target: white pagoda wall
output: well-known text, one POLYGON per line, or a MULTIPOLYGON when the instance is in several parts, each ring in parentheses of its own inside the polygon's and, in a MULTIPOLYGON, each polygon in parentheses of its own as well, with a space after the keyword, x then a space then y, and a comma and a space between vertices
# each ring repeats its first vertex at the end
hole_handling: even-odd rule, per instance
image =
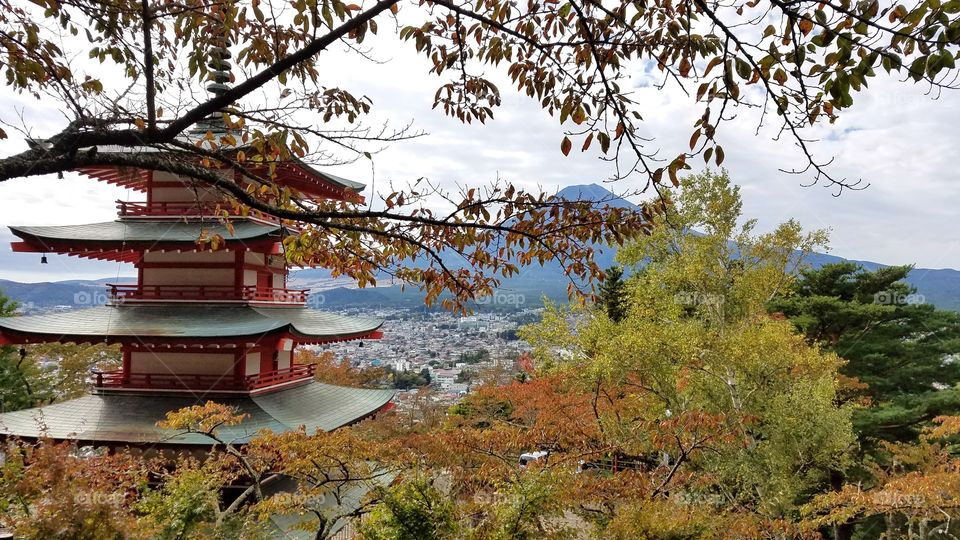
MULTIPOLYGON (((195 187, 187 185, 179 186, 153 186, 150 190, 149 197, 152 202, 202 202, 223 200, 223 196, 213 188, 196 182, 195 187)), ((170 182, 174 181, 183 182, 181 177, 166 172, 154 171, 153 176, 153 182, 170 182)), ((230 179, 231 175, 227 172, 223 176, 230 179)))
POLYGON ((234 286, 234 269, 206 269, 184 268, 145 268, 143 272, 143 285, 147 286, 158 285, 201 285, 234 286))
POLYGON ((149 251, 144 253, 144 262, 151 263, 234 263, 234 252, 227 250, 219 250, 217 251, 205 251, 199 252, 187 251, 183 252, 167 251, 149 251))
POLYGON ((246 286, 253 286, 257 285, 257 272, 253 270, 244 270, 243 285, 246 286))
POLYGON ((149 263, 180 264, 188 265, 194 263, 234 263, 234 252, 225 250, 213 252, 148 252, 144 254, 143 285, 214 285, 233 286, 235 277, 233 268, 150 268, 149 263))
POLYGON ((261 352, 253 352, 246 355, 245 376, 254 375, 260 373, 261 352))
MULTIPOLYGON (((263 266, 266 264, 267 258, 264 253, 250 252, 246 252, 244 258, 245 263, 250 265, 263 266)), ((286 288, 286 273, 272 273, 271 286, 276 289, 282 289, 286 288)), ((243 285, 248 286, 253 286, 257 285, 257 270, 245 269, 243 277, 243 285)), ((280 270, 284 269, 283 261, 278 257, 270 258, 270 267, 280 270)))
POLYGON ((291 367, 292 357, 292 351, 282 351, 278 351, 278 369, 282 370, 291 367))
MULTIPOLYGON (((245 359, 244 374, 248 376, 257 374, 261 372, 261 363, 265 356, 274 354, 272 350, 265 352, 249 352, 245 359)), ((277 350, 277 369, 285 369, 291 367, 292 355, 291 351, 277 350)))
POLYGON ((131 355, 131 373, 165 373, 188 374, 205 374, 233 376, 234 355, 230 353, 209 353, 134 351, 131 355))

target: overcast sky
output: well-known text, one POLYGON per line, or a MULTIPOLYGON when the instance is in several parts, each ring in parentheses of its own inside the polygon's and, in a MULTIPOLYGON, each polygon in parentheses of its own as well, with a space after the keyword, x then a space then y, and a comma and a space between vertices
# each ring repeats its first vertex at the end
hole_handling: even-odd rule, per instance
MULTIPOLYGON (((960 202, 960 170, 955 162, 960 138, 960 94, 946 94, 936 101, 924 95, 922 87, 882 78, 870 81, 871 89, 833 126, 818 128, 816 151, 822 158, 837 157, 832 170, 839 177, 863 178, 871 187, 834 198, 832 189, 802 186, 812 178, 781 173, 777 169, 803 166, 801 157, 790 140, 773 141, 771 130, 756 135, 757 114, 745 110, 719 134, 727 157, 724 165, 743 190, 745 215, 759 219, 759 229, 768 230, 787 218, 796 218, 807 228, 831 228, 833 255, 892 264, 914 263, 924 268, 960 267, 960 242, 955 231, 956 210, 960 202)), ((503 105, 487 125, 464 125, 430 108, 439 79, 427 73, 429 64, 412 53, 411 47, 382 37, 376 52, 386 65, 365 65, 331 52, 321 66, 328 85, 339 85, 372 98, 377 117, 401 124, 411 121, 428 136, 394 145, 374 157, 375 188, 381 192, 390 181, 404 183, 422 176, 445 185, 487 183, 498 176, 527 188, 555 191, 569 185, 601 183, 611 175, 610 165, 575 149, 567 159, 560 152, 561 127, 532 101, 502 85, 503 105)), ((115 218, 117 199, 142 197, 72 173, 62 178, 36 177, 0 183, 0 224, 67 224, 106 221, 115 218)), ((676 89, 660 91, 650 85, 653 76, 637 73, 635 98, 641 102, 646 134, 655 135, 666 156, 684 150, 700 108, 676 89)), ((131 275, 131 268, 113 263, 97 263, 53 255, 49 265, 39 266, 39 255, 10 253, 11 234, 5 228, 0 231, 0 278, 29 282, 131 275)), ((38 135, 49 136, 62 127, 63 121, 49 103, 39 103, 1 87, 0 111, 19 109, 38 135)), ((370 162, 335 168, 330 172, 369 184, 374 180, 370 162)), ((8 155, 24 147, 13 133, 10 140, 0 142, 0 154, 8 155)), ((631 188, 621 183, 612 190, 631 188)))

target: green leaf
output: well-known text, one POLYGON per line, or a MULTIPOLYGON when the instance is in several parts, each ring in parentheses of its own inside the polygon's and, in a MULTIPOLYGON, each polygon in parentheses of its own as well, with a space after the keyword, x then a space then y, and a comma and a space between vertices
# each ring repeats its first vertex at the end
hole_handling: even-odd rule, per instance
POLYGON ((926 70, 927 56, 922 56, 914 60, 909 69, 910 76, 916 81, 920 81, 924 76, 926 70))
POLYGON ((753 70, 749 63, 745 60, 737 56, 736 61, 736 70, 738 75, 743 79, 748 80, 751 78, 753 70))
POLYGON ((954 55, 948 50, 944 50, 941 54, 941 61, 944 68, 949 69, 953 69, 956 67, 954 55))

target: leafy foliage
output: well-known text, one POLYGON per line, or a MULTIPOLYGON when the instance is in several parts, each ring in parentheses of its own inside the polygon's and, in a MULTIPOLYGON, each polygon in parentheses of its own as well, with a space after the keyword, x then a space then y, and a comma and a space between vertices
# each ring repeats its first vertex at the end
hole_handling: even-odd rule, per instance
MULTIPOLYGON (((220 438, 220 427, 246 421, 235 407, 209 402, 170 413, 160 427, 204 434, 212 443, 205 459, 149 459, 126 452, 86 456, 66 445, 9 443, 0 486, 0 519, 23 537, 267 537, 270 516, 295 516, 298 529, 329 540, 343 523, 356 522, 365 538, 561 539, 591 532, 602 538, 817 538, 855 522, 882 526, 887 537, 955 535, 960 464, 955 456, 960 424, 958 416, 940 416, 923 425, 918 441, 878 442, 875 453, 859 454, 852 418, 863 401, 850 399, 852 368, 867 376, 877 364, 847 365, 836 353, 844 343, 864 348, 864 358, 901 354, 896 342, 903 341, 921 390, 936 370, 925 365, 942 344, 923 344, 910 320, 939 321, 952 329, 950 316, 906 304, 866 305, 875 293, 904 291, 898 283, 904 268, 870 274, 849 267, 797 274, 805 253, 826 241, 824 232, 807 233, 793 221, 767 234, 756 234, 753 221, 742 221, 740 195, 724 172, 684 178, 681 191, 665 199, 665 211, 650 234, 628 245, 619 256, 631 277, 622 280, 623 319, 615 323, 601 304, 548 305, 540 322, 521 329, 537 360, 521 359, 523 375, 508 382, 494 376, 445 412, 423 390, 405 407, 330 433, 262 432, 242 447, 220 438), (836 485, 837 473, 862 472, 864 482, 836 485), (286 491, 270 492, 267 480, 278 475, 291 483, 286 491), (229 505, 215 495, 229 485, 242 491, 229 505), (872 332, 895 320, 899 338, 872 332), (845 341, 855 334, 866 334, 869 345, 845 341), (110 494, 109 500, 77 498, 92 493, 110 494), (767 310, 778 304, 793 320, 767 310)), ((365 376, 325 354, 314 357, 325 380, 365 384, 365 376)), ((876 396, 897 396, 900 390, 877 372, 876 396)))
POLYGON ((766 316, 765 303, 791 280, 795 250, 806 251, 822 241, 823 233, 803 234, 797 224, 789 221, 772 233, 753 236, 751 220, 740 226, 740 198, 725 175, 709 173, 685 180, 684 189, 666 217, 675 227, 662 227, 621 252, 621 261, 637 270, 628 281, 629 309, 626 319, 617 325, 585 313, 580 316, 573 347, 567 337, 557 333, 554 321, 566 318, 550 315, 545 322, 552 330, 530 335, 537 340, 558 334, 558 340, 539 343, 538 354, 553 355, 552 364, 562 371, 567 365, 595 388, 597 399, 617 403, 616 395, 630 406, 603 425, 606 437, 624 437, 622 452, 633 456, 664 452, 675 462, 708 473, 713 482, 698 487, 718 490, 727 504, 741 505, 768 516, 789 514, 796 503, 824 482, 828 468, 842 464, 851 440, 848 408, 836 407, 836 371, 841 362, 835 356, 804 345, 788 324, 766 316), (637 422, 654 430, 649 439, 634 440, 637 422))
POLYGON ((32 539, 59 538, 117 538, 142 537, 136 533, 136 520, 130 509, 136 490, 145 483, 147 469, 140 460, 127 454, 81 456, 70 445, 42 442, 36 445, 20 445, 9 441, 4 448, 5 457, 0 484, 0 518, 4 526, 16 530, 17 537, 32 539))
MULTIPOLYGON (((425 179, 382 195, 375 208, 357 201, 322 201, 277 182, 277 168, 290 163, 334 164, 371 159, 383 145, 421 135, 411 127, 384 127, 369 118, 375 104, 352 89, 322 84, 320 64, 335 51, 365 59, 396 46, 410 46, 438 79, 433 106, 463 123, 491 121, 502 100, 501 77, 557 121, 560 153, 598 149, 616 179, 641 178, 626 194, 673 188, 697 157, 720 167, 723 163, 722 126, 734 108, 761 107, 799 147, 805 159, 796 169, 843 190, 859 183, 833 177, 804 131, 819 122, 833 122, 881 70, 926 84, 933 91, 955 87, 960 5, 956 1, 924 0, 909 4, 862 2, 647 0, 530 2, 442 0, 348 4, 340 0, 230 0, 225 2, 98 0, 3 0, 0 4, 0 64, 8 88, 52 103, 68 120, 45 141, 30 137, 28 150, 0 159, 0 181, 90 167, 170 171, 223 193, 222 209, 243 205, 302 226, 284 244, 292 263, 324 266, 369 286, 385 273, 424 291, 426 300, 461 309, 528 264, 559 259, 571 276, 571 294, 604 275, 593 259, 596 242, 618 244, 644 233, 659 207, 647 204, 640 213, 590 201, 562 201, 500 181, 450 192, 425 179), (691 128, 689 148, 660 150, 644 134, 644 104, 630 95, 637 66, 650 63, 658 68, 662 85, 680 85, 702 113, 691 128), (198 99, 197 86, 206 84, 212 94, 198 99), (235 172, 235 181, 220 174, 225 169, 235 172), (427 201, 443 200, 442 211, 427 201)), ((222 238, 203 238, 216 247, 222 238)))
POLYGON ((211 467, 201 467, 182 461, 174 474, 169 475, 159 489, 147 492, 136 508, 146 516, 140 524, 150 531, 153 537, 165 540, 187 538, 213 538, 215 534, 226 532, 213 526, 220 511, 219 499, 224 483, 220 473, 211 467))
MULTIPOLYGON (((29 407, 53 398, 53 391, 49 384, 48 375, 32 358, 28 358, 26 349, 6 345, 0 345, 0 411, 12 411, 29 407)), ((14 317, 18 304, 0 292, 0 317, 14 317)))
POLYGON ((866 461, 874 481, 866 486, 849 483, 839 491, 820 495, 804 509, 817 524, 842 524, 858 521, 873 525, 874 529, 882 528, 888 537, 947 538, 960 532, 956 523, 960 510, 956 494, 960 488, 960 462, 950 444, 950 439, 960 433, 960 417, 944 416, 935 419, 935 425, 925 430, 917 444, 884 443, 887 459, 866 461))
POLYGON ((92 371, 108 371, 121 368, 122 363, 119 345, 110 346, 102 344, 74 344, 46 343, 27 346, 27 357, 34 362, 42 361, 55 362, 56 368, 54 376, 45 377, 36 383, 47 386, 53 395, 52 400, 58 401, 76 398, 86 394, 88 390, 88 381, 92 371))
POLYGON ((836 352, 847 361, 840 371, 853 382, 864 385, 860 390, 851 389, 852 396, 864 401, 867 407, 857 412, 854 423, 865 442, 875 439, 906 441, 916 440, 922 427, 936 416, 960 412, 960 366, 951 358, 960 348, 960 315, 920 302, 921 298, 903 279, 911 267, 905 266, 866 271, 853 263, 840 263, 802 272, 795 291, 773 302, 770 308, 784 313, 808 338, 836 352))
POLYGON ((439 540, 456 538, 456 523, 455 506, 424 478, 413 478, 389 489, 381 488, 381 502, 362 526, 363 537, 371 540, 439 540))
POLYGON ((296 362, 303 364, 312 364, 316 366, 316 379, 322 382, 335 385, 368 388, 379 387, 386 382, 388 375, 382 368, 370 368, 362 369, 354 368, 347 359, 338 358, 332 351, 315 352, 305 348, 299 348, 296 352, 296 362))

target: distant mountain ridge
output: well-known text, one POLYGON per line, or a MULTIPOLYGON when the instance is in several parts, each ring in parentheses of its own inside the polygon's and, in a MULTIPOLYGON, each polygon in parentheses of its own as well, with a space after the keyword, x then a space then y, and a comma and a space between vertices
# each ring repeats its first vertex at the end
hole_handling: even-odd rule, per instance
MULTIPOLYGON (((527 307, 538 304, 543 296, 563 303, 567 298, 567 278, 558 264, 522 267, 519 275, 503 281, 499 291, 501 298, 512 299, 509 295, 522 296, 527 307)), ((924 299, 940 308, 960 311, 960 271, 951 269, 914 268, 906 279, 924 299)), ((422 304, 422 296, 415 290, 400 291, 398 287, 380 287, 369 289, 354 289, 339 287, 322 292, 325 305, 330 307, 391 305, 409 307, 414 307, 422 304)), ((595 184, 569 186, 559 191, 557 196, 569 200, 584 200, 599 201, 614 207, 639 208, 635 204, 617 196, 602 186, 595 184)), ((889 265, 870 261, 854 260, 823 253, 810 253, 806 259, 807 264, 815 268, 828 264, 849 261, 859 264, 869 271, 889 265)), ((323 269, 310 269, 291 273, 291 282, 301 287, 318 289, 326 287, 313 287, 316 282, 329 282, 329 274, 323 269)), ((601 246, 594 257, 602 269, 615 265, 615 251, 601 246)), ((491 302, 498 302, 496 296, 491 302)))
MULTIPOLYGON (((400 307, 413 308, 422 306, 422 295, 415 289, 400 290, 399 286, 358 289, 345 286, 345 280, 336 280, 324 269, 305 269, 291 272, 290 287, 313 290, 310 305, 322 309, 339 309, 349 307, 400 307)), ((106 283, 117 280, 110 278, 94 280, 75 280, 40 283, 24 283, 0 279, 0 291, 21 303, 31 305, 41 309, 64 305, 79 307, 99 304, 105 301, 106 283)), ((541 298, 545 297, 561 302, 566 300, 567 278, 558 264, 521 268, 520 275, 504 281, 496 296, 486 303, 498 307, 535 307, 541 305, 541 298)), ((906 279, 926 301, 944 309, 960 310, 960 271, 952 269, 915 268, 906 279)), ((558 192, 558 196, 570 200, 592 200, 618 207, 636 207, 633 203, 618 197, 602 186, 595 184, 570 186, 558 192)), ((806 260, 812 267, 849 260, 838 256, 814 252, 806 260)), ((614 249, 599 248, 595 257, 603 269, 614 264, 614 249)), ((887 265, 876 262, 852 260, 870 271, 887 265)), ((120 278, 121 283, 131 278, 120 278)))

